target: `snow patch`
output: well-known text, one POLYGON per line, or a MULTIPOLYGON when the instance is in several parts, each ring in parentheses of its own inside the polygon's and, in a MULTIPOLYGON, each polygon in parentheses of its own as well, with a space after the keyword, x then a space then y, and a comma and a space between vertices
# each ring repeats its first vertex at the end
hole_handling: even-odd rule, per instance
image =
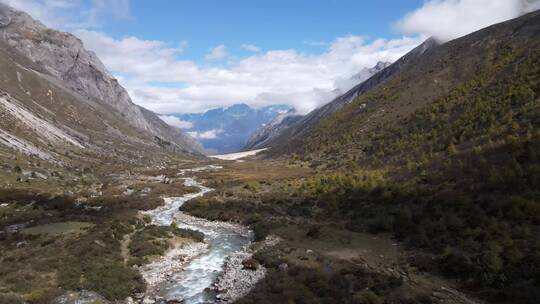
POLYGON ((248 151, 234 153, 217 155, 211 155, 208 157, 224 160, 239 160, 246 157, 251 156, 253 156, 265 150, 267 150, 267 148, 263 148, 263 149, 252 150, 248 151))

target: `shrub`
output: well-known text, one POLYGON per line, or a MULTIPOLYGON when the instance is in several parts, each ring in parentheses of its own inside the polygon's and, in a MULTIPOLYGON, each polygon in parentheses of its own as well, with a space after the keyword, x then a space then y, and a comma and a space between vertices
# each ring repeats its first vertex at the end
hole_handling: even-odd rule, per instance
POLYGON ((270 228, 269 225, 262 221, 260 221, 258 222, 252 226, 252 229, 254 233, 254 240, 256 241, 260 241, 264 240, 269 233, 270 232, 270 228))
POLYGON ((382 299, 370 290, 365 290, 355 294, 353 297, 353 303, 358 304, 381 304, 383 303, 383 299, 382 299))

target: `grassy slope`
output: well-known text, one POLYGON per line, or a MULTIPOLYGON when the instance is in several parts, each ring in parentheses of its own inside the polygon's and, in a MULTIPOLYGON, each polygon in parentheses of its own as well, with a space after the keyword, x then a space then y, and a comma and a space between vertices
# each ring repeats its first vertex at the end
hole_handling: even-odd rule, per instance
MULTIPOLYGON (((401 164, 405 158, 418 158, 428 150, 429 156, 444 151, 452 142, 465 148, 488 137, 494 140, 501 138, 496 136, 501 127, 509 127, 514 121, 522 127, 532 129, 537 121, 536 103, 538 79, 537 72, 539 44, 540 16, 538 12, 506 24, 500 24, 432 49, 385 82, 358 98, 344 109, 322 123, 304 142, 303 151, 315 161, 319 158, 341 165, 349 161, 364 164, 376 162, 378 166, 389 164, 401 164), (524 118, 522 113, 528 113, 524 118)), ((505 133, 522 134, 512 131, 505 133)))
POLYGON ((455 277, 480 297, 491 301, 537 303, 540 299, 540 217, 540 183, 540 13, 536 12, 521 18, 497 25, 429 50, 410 65, 321 123, 302 143, 294 142, 289 147, 298 153, 290 159, 298 163, 308 163, 324 173, 307 181, 301 188, 303 201, 295 203, 313 218, 333 218, 346 221, 351 230, 390 231, 413 247, 425 249, 430 255, 418 256, 414 262, 421 268, 455 277))
POLYGON ((395 242, 368 234, 344 230, 340 221, 323 214, 315 216, 315 210, 321 210, 300 191, 304 179, 316 178, 313 170, 279 162, 246 161, 242 163, 227 163, 222 171, 201 173, 200 178, 210 181, 210 186, 217 189, 204 197, 187 202, 181 209, 193 215, 213 220, 240 222, 253 228, 257 242, 272 233, 283 239, 279 244, 259 251, 253 258, 267 268, 268 274, 251 292, 237 303, 381 303, 385 300, 391 303, 430 303, 430 293, 432 289, 424 284, 409 284, 406 279, 396 276, 395 268, 400 259, 395 242))

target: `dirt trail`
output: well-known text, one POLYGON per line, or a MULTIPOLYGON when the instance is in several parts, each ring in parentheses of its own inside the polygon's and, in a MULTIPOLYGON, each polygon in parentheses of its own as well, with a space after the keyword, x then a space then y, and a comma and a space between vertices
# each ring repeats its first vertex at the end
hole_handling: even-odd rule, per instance
POLYGON ((131 242, 131 237, 133 236, 136 231, 134 231, 130 233, 124 235, 121 242, 121 255, 125 264, 126 266, 130 258, 130 255, 129 246, 131 242))

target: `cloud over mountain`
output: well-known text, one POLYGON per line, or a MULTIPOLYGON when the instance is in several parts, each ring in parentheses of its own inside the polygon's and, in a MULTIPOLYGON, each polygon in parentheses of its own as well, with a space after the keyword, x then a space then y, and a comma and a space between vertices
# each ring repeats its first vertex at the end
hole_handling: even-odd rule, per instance
POLYGON ((540 1, 536 0, 431 0, 426 2, 423 6, 407 15, 397 23, 397 27, 404 32, 411 34, 420 33, 429 36, 433 36, 442 41, 446 41, 457 38, 490 25, 517 17, 525 13, 540 9, 540 1))
POLYGON ((190 129, 193 127, 193 123, 186 121, 181 120, 177 117, 170 115, 160 115, 159 117, 165 122, 170 125, 176 127, 180 129, 190 129))
POLYGON ((138 36, 115 37, 99 30, 99 20, 107 16, 118 18, 130 18, 129 0, 112 0, 105 6, 103 0, 74 1, 54 0, 0 0, 24 10, 45 22, 60 24, 80 37, 88 48, 95 52, 129 92, 134 102, 159 113, 191 113, 245 102, 254 107, 285 103, 295 108, 301 113, 305 113, 331 100, 344 79, 348 79, 363 69, 372 67, 378 62, 393 62, 431 35, 443 40, 449 40, 488 25, 511 18, 540 7, 540 0, 430 0, 398 21, 395 27, 408 35, 395 39, 369 38, 357 35, 338 37, 332 42, 317 43, 319 52, 308 54, 296 49, 274 49, 262 51, 260 47, 250 44, 232 46, 221 44, 196 58, 184 56, 189 43, 181 40, 177 42, 145 39, 138 36), (251 52, 249 57, 236 57, 233 49, 241 49, 251 52))
MULTIPOLYGON (((316 55, 303 54, 295 50, 274 50, 254 55, 222 67, 215 67, 197 64, 193 61, 177 59, 186 45, 171 46, 159 41, 144 40, 134 37, 114 39, 100 32, 84 30, 77 32, 87 47, 95 51, 128 89, 135 102, 160 113, 175 113, 200 112, 213 108, 244 102, 256 107, 279 103, 285 103, 294 107, 300 112, 305 113, 326 102, 334 96, 335 83, 337 79, 353 75, 362 69, 371 67, 379 61, 394 61, 421 42, 423 38, 412 38, 406 37, 390 40, 382 39, 370 40, 357 36, 347 36, 336 39, 323 53, 316 55), (174 84, 165 86, 157 84, 163 82, 174 84)), ((222 54, 214 49, 208 59, 218 59, 222 54)))

